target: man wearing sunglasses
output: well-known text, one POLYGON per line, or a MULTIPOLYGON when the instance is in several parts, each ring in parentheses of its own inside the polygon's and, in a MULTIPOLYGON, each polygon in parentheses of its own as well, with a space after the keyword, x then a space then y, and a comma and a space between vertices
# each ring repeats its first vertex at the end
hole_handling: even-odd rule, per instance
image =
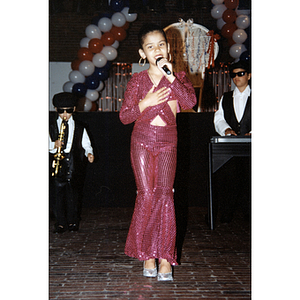
POLYGON ((84 155, 91 164, 94 160, 93 150, 90 139, 84 126, 78 121, 73 119, 73 112, 75 111, 77 102, 77 96, 71 93, 62 92, 54 95, 52 102, 58 114, 58 118, 54 123, 50 124, 49 131, 49 141, 50 163, 55 162, 55 155, 60 147, 64 157, 59 163, 61 167, 55 175, 50 175, 52 181, 55 201, 53 208, 53 212, 56 218, 55 233, 62 233, 67 230, 76 232, 79 228, 79 222, 80 218, 79 213, 78 196, 80 191, 78 187, 83 187, 85 168, 85 162, 84 155), (62 122, 65 122, 64 137, 63 141, 59 139, 59 134, 62 122))
POLYGON ((239 61, 230 65, 230 75, 236 87, 233 91, 228 92, 223 95, 219 104, 219 108, 214 117, 214 122, 216 131, 222 136, 229 135, 251 135, 251 99, 250 95, 251 91, 248 83, 251 77, 250 68, 248 62, 244 61, 239 61))
MULTIPOLYGON (((247 61, 239 61, 230 65, 230 76, 235 86, 235 90, 225 93, 220 101, 218 111, 215 112, 214 119, 215 130, 222 136, 251 136, 251 90, 248 82, 251 77, 250 67, 247 61)), ((220 207, 222 211, 221 222, 226 223, 230 222, 236 209, 240 205, 245 217, 248 221, 250 216, 251 198, 250 194, 251 186, 251 159, 248 158, 234 157, 218 171, 216 183, 216 198, 219 199, 220 207)))

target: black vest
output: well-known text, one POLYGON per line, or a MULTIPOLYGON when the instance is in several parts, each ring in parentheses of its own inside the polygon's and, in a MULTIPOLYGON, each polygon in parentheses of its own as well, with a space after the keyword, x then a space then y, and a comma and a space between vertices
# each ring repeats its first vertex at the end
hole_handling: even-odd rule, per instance
MULTIPOLYGON (((75 124, 74 134, 73 141, 71 149, 69 153, 65 153, 65 158, 61 162, 62 167, 59 171, 58 178, 69 181, 75 177, 76 177, 77 173, 83 171, 86 163, 85 159, 84 150, 81 145, 82 141, 83 133, 84 129, 84 125, 79 122, 74 120, 75 124)), ((49 124, 49 132, 52 142, 58 139, 59 130, 57 124, 57 120, 53 121, 49 124)), ((54 158, 54 154, 50 154, 50 171, 53 172, 52 166, 52 162, 54 158)))
POLYGON ((244 113, 240 122, 237 121, 236 116, 234 111, 233 100, 233 91, 228 92, 224 93, 223 98, 222 105, 224 113, 224 117, 226 121, 229 125, 237 134, 238 135, 245 135, 245 134, 250 132, 251 130, 251 96, 249 96, 245 107, 244 113))

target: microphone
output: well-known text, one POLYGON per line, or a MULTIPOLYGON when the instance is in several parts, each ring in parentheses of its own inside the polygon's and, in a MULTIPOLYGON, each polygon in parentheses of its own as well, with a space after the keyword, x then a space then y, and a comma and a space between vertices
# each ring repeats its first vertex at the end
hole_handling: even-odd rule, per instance
MULTIPOLYGON (((171 72, 165 64, 162 68, 166 73, 168 75, 172 74, 171 73, 171 72)), ((156 66, 157 64, 163 57, 159 57, 156 61, 156 66)))

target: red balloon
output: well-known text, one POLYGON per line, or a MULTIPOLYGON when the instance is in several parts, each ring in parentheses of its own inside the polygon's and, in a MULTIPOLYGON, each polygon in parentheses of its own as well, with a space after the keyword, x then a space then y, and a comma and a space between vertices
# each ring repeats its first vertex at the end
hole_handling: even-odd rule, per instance
POLYGON ((71 64, 72 71, 73 70, 79 70, 79 66, 81 62, 81 60, 77 58, 73 60, 71 64))
POLYGON ((79 49, 77 55, 79 59, 79 60, 84 61, 82 60, 87 60, 92 61, 93 57, 93 53, 92 52, 89 48, 83 47, 79 49))
POLYGON ((126 37, 126 31, 121 27, 119 27, 113 26, 111 30, 110 31, 114 36, 115 40, 119 41, 123 41, 126 37))
POLYGON ((113 34, 110 32, 106 32, 102 35, 101 39, 104 45, 106 46, 110 46, 115 42, 115 38, 113 34))
POLYGON ((224 2, 225 6, 229 9, 233 9, 237 8, 238 4, 239 1, 237 0, 225 0, 224 2))
POLYGON ((233 37, 229 38, 228 37, 227 43, 228 41, 228 46, 230 47, 235 44, 235 41, 231 38, 233 37))
POLYGON ((93 112, 98 110, 98 107, 96 102, 98 101, 92 101, 92 109, 91 107, 90 112, 93 112))
POLYGON ((237 16, 235 11, 231 9, 227 9, 227 11, 226 9, 222 15, 222 19, 227 23, 232 23, 236 20, 237 16))
POLYGON ((126 21, 125 25, 122 26, 123 29, 127 30, 129 28, 130 24, 130 22, 126 21))
POLYGON ((101 40, 97 38, 94 38, 89 41, 89 48, 92 52, 93 53, 100 53, 103 48, 103 44, 102 40, 101 40))
POLYGON ((224 24, 221 30, 221 33, 223 37, 228 38, 228 39, 232 37, 233 33, 237 28, 237 26, 233 23, 229 23, 224 24))

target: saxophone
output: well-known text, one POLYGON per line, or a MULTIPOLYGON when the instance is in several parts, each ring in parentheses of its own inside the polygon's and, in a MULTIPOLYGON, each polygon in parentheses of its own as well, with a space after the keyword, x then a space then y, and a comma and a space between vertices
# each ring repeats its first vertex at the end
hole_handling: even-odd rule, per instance
MULTIPOLYGON (((53 177, 56 177, 58 173, 58 170, 61 168, 60 161, 64 159, 65 157, 61 145, 60 148, 59 146, 55 155, 54 154, 54 159, 52 165, 52 169, 53 167, 54 171, 52 174, 53 177)), ((64 118, 61 124, 60 128, 60 132, 58 136, 58 140, 62 142, 63 141, 66 127, 66 118, 64 118)))

